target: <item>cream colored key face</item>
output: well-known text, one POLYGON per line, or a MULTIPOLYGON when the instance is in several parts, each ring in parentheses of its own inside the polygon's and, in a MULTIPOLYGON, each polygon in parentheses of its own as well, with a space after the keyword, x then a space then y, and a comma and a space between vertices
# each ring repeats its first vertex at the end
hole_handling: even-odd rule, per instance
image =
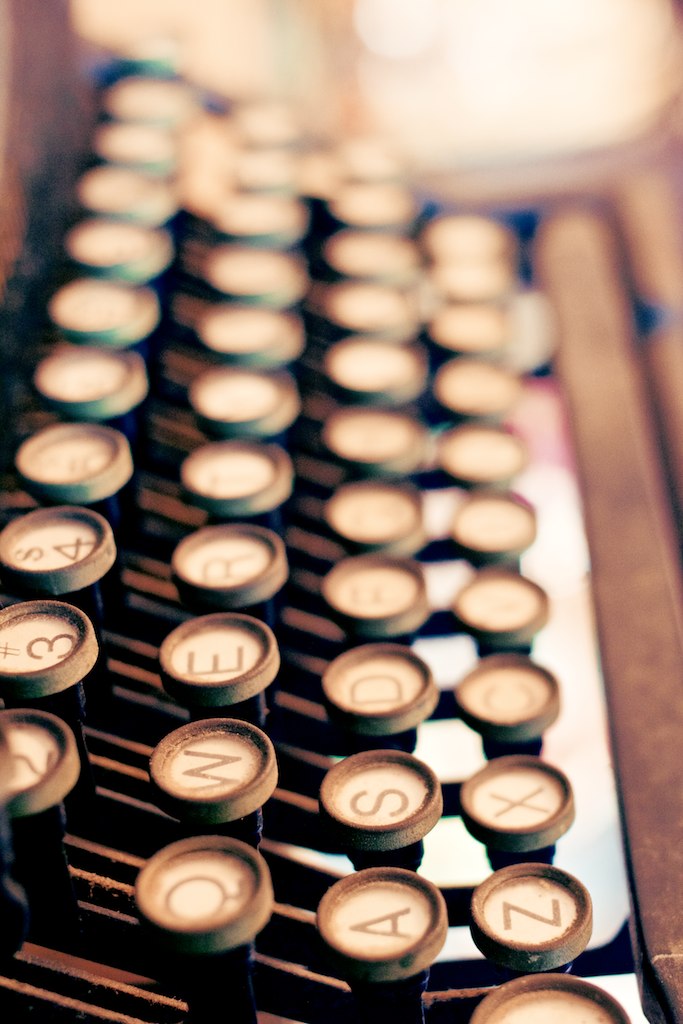
POLYGON ((167 786, 178 794, 207 794, 213 797, 229 793, 253 782, 262 765, 262 760, 257 750, 244 737, 216 731, 206 737, 188 738, 185 743, 178 744, 173 754, 165 759, 164 773, 167 786))
POLYGON ((467 711, 481 720, 504 725, 512 725, 544 715, 548 707, 556 698, 557 686, 549 675, 531 662, 499 662, 497 658, 492 664, 485 658, 478 669, 460 683, 457 689, 458 701, 467 711))
POLYGON ((36 613, 11 620, 5 624, 0 624, 0 674, 21 675, 52 668, 73 653, 79 643, 79 637, 75 628, 68 620, 57 614, 36 613))
POLYGON ((487 1024, 548 1024, 549 1020, 556 1024, 613 1024, 615 1017, 608 1013, 593 1001, 571 993, 549 992, 515 998, 508 1006, 502 1007, 492 1016, 486 1018, 487 1024))
POLYGON ((267 866, 257 852, 243 843, 221 836, 201 836, 179 841, 163 848, 146 862, 137 878, 135 892, 137 907, 144 924, 151 929, 155 940, 179 953, 219 953, 249 943, 269 919, 273 903, 272 886, 267 866))
POLYGON ((105 268, 119 264, 129 264, 147 262, 156 262, 155 257, 170 248, 166 235, 138 225, 114 221, 109 221, 103 218, 92 218, 77 225, 66 235, 65 244, 67 251, 71 258, 89 266, 105 268))
POLYGON ((5 551, 5 545, 0 539, 0 557, 17 568, 28 572, 56 570, 74 566, 91 556, 101 541, 101 534, 81 516, 70 518, 67 510, 60 509, 59 513, 50 514, 51 510, 43 510, 48 514, 42 516, 35 526, 21 531, 14 544, 5 551))
POLYGON ((521 395, 521 385, 519 380, 513 373, 491 363, 463 358, 449 361, 437 372, 434 382, 434 395, 448 409, 462 416, 497 418, 504 416, 514 405, 521 395))
POLYGON ((523 550, 533 542, 535 535, 535 515, 531 508, 507 496, 491 495, 473 497, 456 512, 453 525, 453 536, 461 544, 476 551, 487 552, 518 552, 523 550))
POLYGON ((169 670, 177 676, 186 678, 199 685, 214 684, 236 679, 252 670, 259 663, 264 653, 263 646, 254 630, 239 625, 229 624, 205 625, 201 619, 197 619, 198 629, 188 633, 173 646, 169 661, 169 670))
POLYGON ((414 198, 409 190, 398 185, 381 182, 357 182, 342 187, 338 190, 330 203, 330 208, 334 216, 343 223, 361 228, 408 227, 416 215, 416 208, 414 198))
POLYGON ((192 394, 193 405, 198 413, 211 419, 236 423, 245 420, 253 420, 268 416, 274 411, 280 398, 280 391, 275 381, 267 376, 243 371, 238 372, 227 370, 225 372, 213 371, 203 376, 193 389, 192 394))
POLYGON ((375 750, 353 755, 337 763, 324 777, 320 790, 320 813, 326 828, 335 836, 345 849, 382 850, 400 849, 421 840, 437 822, 443 809, 441 788, 437 778, 428 766, 413 756, 397 750, 375 750))
POLYGON ((7 728, 8 753, 11 761, 11 774, 7 784, 7 793, 10 797, 40 783, 57 764, 61 756, 61 750, 54 735, 40 725, 27 722, 7 728))
POLYGON ((472 1024, 547 1024, 551 1021, 558 1024, 629 1024, 629 1020, 623 1009, 607 992, 575 976, 574 975, 528 975, 497 987, 476 1007, 472 1019, 472 1024))
POLYGON ((114 353, 92 347, 88 347, 56 354, 40 363, 34 381, 41 393, 47 397, 64 402, 77 402, 96 401, 117 392, 124 387, 129 375, 129 366, 114 353))
POLYGON ((43 432, 34 435, 22 445, 17 454, 17 468, 28 478, 44 484, 71 484, 97 477, 115 465, 119 455, 116 443, 116 432, 88 425, 66 424, 46 428, 43 432))
POLYGON ((587 946, 592 930, 592 904, 587 890, 575 877, 560 869, 547 864, 523 863, 497 870, 474 890, 471 905, 471 930, 473 939, 480 950, 495 962, 521 971, 540 972, 567 964, 587 946))
POLYGON ((336 703, 350 712, 358 714, 390 714, 397 711, 416 700, 425 687, 425 675, 408 659, 398 655, 372 654, 365 659, 350 664, 342 671, 335 672, 330 691, 336 703))
POLYGON ((418 425, 408 417, 386 413, 376 410, 364 409, 356 411, 347 411, 328 420, 325 431, 326 444, 340 457, 349 461, 380 463, 398 459, 420 446, 420 435, 418 425))
POLYGON ((93 142, 93 151, 106 161, 117 164, 145 167, 157 165, 163 168, 170 168, 174 166, 177 150, 175 141, 167 131, 152 126, 127 123, 113 123, 102 126, 96 133, 93 142))
POLYGON ((223 246, 213 252, 205 271, 208 282, 225 294, 251 296, 263 293, 280 295, 293 302, 302 295, 306 282, 304 271, 299 261, 286 254, 274 251, 223 246))
POLYGON ((420 593, 418 582, 414 575, 401 569, 400 567, 364 565, 346 573, 334 583, 334 605, 343 613, 359 617, 382 618, 399 614, 413 606, 420 593))
POLYGON ((337 815, 352 825, 371 826, 397 825, 420 809, 429 796, 429 791, 422 776, 403 765, 392 764, 367 767, 343 780, 335 789, 333 802, 337 815))
POLYGON ((439 460, 444 469, 457 479, 478 483, 494 485, 501 481, 507 483, 525 467, 528 456, 523 442, 515 436, 498 429, 472 426, 456 429, 442 436, 439 446, 439 460))
POLYGON ((225 717, 198 720, 169 733, 157 744, 150 757, 150 776, 160 807, 183 821, 219 824, 235 820, 255 811, 270 797, 277 782, 277 768, 273 746, 267 736, 254 725, 225 717))
POLYGON ((327 923, 327 928, 333 935, 336 944, 346 955, 361 959, 397 958, 423 940, 432 924, 432 909, 427 899, 417 888, 388 882, 378 882, 349 893, 345 899, 339 900, 333 908, 327 923))
POLYGON ((437 261, 469 262, 495 261, 509 256, 514 248, 514 239, 509 230, 497 221, 479 215, 459 214, 448 214, 437 218, 428 224, 422 234, 422 242, 432 257, 437 261))
POLYGON ((260 353, 267 354, 273 349, 273 357, 282 349, 283 357, 296 358, 304 346, 300 321, 289 315, 268 309, 232 307, 225 305, 219 305, 207 311, 198 324, 198 332, 203 343, 214 351, 228 355, 254 356, 260 353))
POLYGON ((470 354, 474 356, 500 352, 509 340, 511 328, 509 314, 498 305, 479 303, 455 303, 439 310, 429 326, 429 332, 434 342, 445 349, 470 354))
POLYGON ((413 977, 430 965, 444 944, 448 928, 446 905, 441 893, 431 882, 411 871, 395 868, 372 868, 359 871, 338 881, 327 890, 318 907, 317 924, 320 934, 343 977, 364 982, 386 982, 413 977))
POLYGON ((76 783, 80 770, 80 761, 72 731, 59 717, 44 711, 17 708, 0 712, 0 726, 3 736, 3 763, 2 798, 11 817, 18 818, 37 814, 60 803, 76 783))
POLYGON ((223 446, 213 447, 209 445, 199 450, 185 461, 182 474, 183 484, 191 491, 218 498, 232 498, 245 497, 259 492, 271 485, 275 478, 275 467, 273 461, 264 453, 243 448, 227 448, 223 446))
POLYGON ((155 225, 165 223, 177 210, 175 194, 167 182, 146 176, 136 171, 125 168, 104 165, 84 172, 77 185, 77 196, 84 209, 104 215, 119 216, 132 220, 155 225))
POLYGON ((357 484, 339 488, 326 507, 326 517, 335 531, 341 536, 360 544, 380 545, 405 536, 421 528, 421 509, 414 496, 396 488, 374 483, 366 486, 357 484))
POLYGON ((283 241, 296 241, 303 236, 308 222, 308 217, 305 207, 298 200, 287 197, 257 194, 242 193, 238 196, 229 197, 215 208, 213 219, 219 230, 238 239, 267 236, 277 242, 279 237, 283 241))
POLYGON ((418 251, 415 245, 410 239, 378 232, 346 230, 335 233, 325 246, 325 256, 329 263, 339 272, 353 278, 375 278, 382 274, 400 276, 416 273, 419 265, 418 251))
POLYGON ((539 829, 558 813, 565 800, 565 790, 553 776, 543 770, 542 764, 536 769, 530 767, 512 768, 493 777, 483 779, 473 788, 470 799, 472 811, 485 825, 502 829, 539 829))
POLYGON ((507 633, 521 630, 540 619, 545 609, 539 590, 522 576, 496 574, 488 577, 481 573, 456 599, 456 611, 459 617, 470 624, 472 628, 490 633, 507 633))
POLYGON ((505 261, 446 262, 438 264, 431 269, 430 276, 436 291, 448 301, 481 301, 494 300, 510 295, 515 283, 514 268, 505 261))
POLYGON ((254 896, 254 880, 247 866, 239 859, 228 854, 204 850, 177 856, 165 864, 163 872, 157 873, 153 895, 156 914, 168 929, 182 929, 188 927, 214 927, 237 918, 254 896))
POLYGON ((491 933, 500 939, 522 945, 528 948, 541 947, 550 942, 555 942, 569 931, 576 920, 578 912, 576 901, 566 889, 546 878, 530 877, 512 880, 507 884, 496 887, 488 896, 483 907, 483 918, 491 933))
POLYGON ((425 369, 414 349, 365 339, 340 343, 330 351, 326 364, 327 374, 339 385, 350 390, 361 392, 388 392, 404 389, 425 374, 425 369))
POLYGON ((330 319, 351 331, 372 333, 396 328, 401 325, 414 323, 416 319, 415 311, 410 302, 400 291, 379 285, 358 283, 334 285, 326 293, 326 309, 330 319))
POLYGON ((126 286, 90 278, 81 278, 64 286, 54 295, 49 304, 50 317, 58 326, 66 330, 82 333, 96 333, 116 330, 138 321, 147 293, 126 286))
POLYGON ((244 584, 258 576, 268 568, 272 559, 272 554, 269 548, 256 537, 243 534, 233 536, 207 537, 205 541, 183 551, 183 556, 178 568, 190 582, 213 588, 234 587, 244 584))

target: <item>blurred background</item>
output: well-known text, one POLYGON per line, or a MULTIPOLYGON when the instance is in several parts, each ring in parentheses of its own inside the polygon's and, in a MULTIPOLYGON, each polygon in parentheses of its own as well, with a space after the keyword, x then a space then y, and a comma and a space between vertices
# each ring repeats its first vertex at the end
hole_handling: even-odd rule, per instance
POLYGON ((164 35, 179 41, 183 70, 191 79, 224 96, 282 95, 298 100, 312 129, 320 135, 374 133, 391 143, 413 169, 447 191, 496 190, 504 168, 505 187, 536 191, 549 181, 605 173, 605 153, 610 152, 609 170, 623 161, 637 160, 678 130, 681 60, 680 28, 675 5, 664 0, 495 0, 197 0, 71 0, 72 19, 79 33, 96 44, 123 50, 144 36, 164 35))

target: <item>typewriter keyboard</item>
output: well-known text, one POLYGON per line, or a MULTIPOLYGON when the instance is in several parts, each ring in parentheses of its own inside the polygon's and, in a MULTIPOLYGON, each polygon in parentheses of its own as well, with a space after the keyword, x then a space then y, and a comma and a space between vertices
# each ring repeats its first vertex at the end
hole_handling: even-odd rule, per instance
POLYGON ((603 559, 621 542, 634 551, 640 538, 619 532, 595 555, 630 494, 609 491, 606 464, 627 459, 612 410, 629 403, 608 353, 624 317, 601 212, 556 206, 529 210, 444 208, 407 186, 403 167, 374 139, 322 144, 305 136, 290 108, 256 100, 216 109, 168 67, 116 63, 99 93, 100 115, 46 299, 44 332, 26 339, 29 373, 17 374, 14 461, 0 492, 0 643, 3 954, 0 996, 3 1021, 162 1023, 276 1020, 337 1024, 389 1015, 398 1022, 622 1021, 642 1022, 628 928, 630 909, 603 690, 601 645, 614 649, 610 609, 598 640, 594 611, 603 559), (585 516, 579 481, 605 501, 585 516))

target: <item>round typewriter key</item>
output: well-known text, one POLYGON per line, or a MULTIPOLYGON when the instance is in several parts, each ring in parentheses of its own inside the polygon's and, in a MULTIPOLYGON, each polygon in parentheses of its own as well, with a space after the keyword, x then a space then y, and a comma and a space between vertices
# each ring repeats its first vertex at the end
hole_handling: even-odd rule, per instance
POLYGON ((197 336, 202 345, 224 361, 239 365, 275 369, 295 361, 303 353, 305 342, 302 321, 295 315, 265 308, 243 307, 226 303, 212 305, 198 318, 195 328, 197 336))
POLYGON ((295 379, 285 370, 267 371, 224 365, 207 370, 194 379, 189 390, 189 401, 202 428, 214 436, 248 438, 273 438, 283 433, 293 424, 300 412, 300 397, 295 379))
POLYGON ((491 741, 499 745, 498 751, 512 753, 515 744, 524 744, 538 739, 546 728, 556 720, 560 707, 559 685, 555 677, 526 656, 514 654, 499 654, 484 658, 460 681, 455 690, 455 697, 460 715, 467 724, 482 735, 484 742, 491 741))
POLYGON ((340 408, 330 414, 323 425, 321 438, 324 445, 333 457, 359 475, 366 476, 388 477, 407 476, 416 471, 423 461, 427 444, 427 434, 425 428, 410 415, 398 411, 369 408, 340 408))
POLYGON ((160 948, 159 972, 179 988, 189 1004, 191 1021, 203 1024, 216 1021, 216 1008, 229 1004, 230 1018, 243 1024, 257 1024, 251 977, 251 943, 270 918, 273 906, 273 892, 268 867, 258 853, 246 844, 224 836, 200 836, 179 841, 160 850, 144 865, 136 880, 135 895, 139 916, 160 948))
POLYGON ((83 209, 93 215, 105 216, 155 228, 166 224, 178 213, 178 199, 174 188, 168 181, 150 177, 126 168, 101 165, 88 170, 79 178, 76 188, 78 201, 83 209))
POLYGON ((156 79, 146 76, 127 76, 107 88, 102 96, 102 106, 105 113, 111 118, 117 121, 154 125, 170 129, 177 129, 187 122, 197 111, 197 102, 190 86, 179 79, 161 78, 156 79))
POLYGON ((294 155, 277 147, 269 148, 251 148, 240 149, 233 158, 232 176, 235 189, 239 192, 287 196, 296 193, 296 178, 297 162, 294 155))
POLYGON ((437 450, 437 459, 442 470, 454 483, 466 488, 484 486, 492 488, 506 488, 526 466, 529 458, 528 450, 522 439, 502 429, 478 424, 468 424, 444 432, 439 438, 437 450))
POLYGON ((327 322, 338 338, 350 334, 361 334, 396 342, 411 340, 417 336, 420 328, 419 316, 415 301, 397 288, 372 283, 358 282, 341 282, 323 286, 313 298, 314 308, 327 322))
POLYGON ((422 626, 430 614, 423 571, 419 563, 411 559, 378 554, 369 554, 342 559, 323 577, 321 590, 332 614, 352 636, 381 639, 410 635, 422 626))
POLYGON ((480 262, 509 261, 515 257, 516 249, 516 240, 511 231, 501 223, 493 219, 477 215, 463 214, 447 214, 435 218, 424 228, 420 237, 421 244, 432 260, 439 262, 460 262, 475 261, 480 262))
POLYGON ((232 119, 236 132, 243 143, 255 148, 290 148, 299 144, 302 137, 302 129, 295 108, 286 102, 277 100, 250 100, 238 104, 234 110, 232 119))
POLYGON ((88 423, 67 423, 47 426, 30 437, 19 447, 15 457, 16 469, 27 490, 39 499, 57 503, 92 504, 115 496, 132 477, 133 465, 129 444, 123 434, 107 426, 88 423))
POLYGON ((470 419, 487 422, 498 423, 510 413, 521 397, 522 385, 519 376, 505 368, 486 361, 462 358, 447 361, 437 372, 433 382, 433 395, 440 408, 447 416, 463 420, 470 419))
POLYGON ((90 217, 79 222, 66 233, 64 244, 68 257, 89 275, 136 284, 144 284, 155 279, 169 267, 173 259, 173 244, 170 234, 165 230, 99 217, 90 217))
POLYGON ((486 957, 503 967, 522 972, 538 972, 552 970, 569 964, 586 948, 592 932, 592 906, 589 893, 579 881, 568 873, 551 865, 524 863, 501 868, 474 889, 471 906, 471 931, 474 942, 486 957))
POLYGON ((453 612, 460 628, 474 637, 480 648, 488 648, 492 651, 529 646, 535 635, 546 623, 549 612, 549 601, 544 589, 525 577, 507 569, 487 568, 479 571, 475 576, 457 595, 453 604, 453 612))
MULTIPOLYGON (((461 790, 461 815, 468 831, 491 850, 517 855, 517 860, 539 860, 540 856, 528 857, 530 853, 544 851, 544 857, 551 861, 554 843, 568 830, 574 819, 574 801, 570 782, 560 770, 533 756, 511 755, 493 759, 481 770, 462 783, 461 790)), ((493 868, 503 865, 492 857, 493 868)))
POLYGON ((325 242, 322 252, 325 263, 334 274, 346 279, 369 282, 402 288, 416 286, 420 273, 419 251, 411 238, 378 232, 347 229, 336 232, 325 242))
POLYGON ((116 545, 110 525, 102 516, 91 510, 74 506, 57 506, 28 512, 7 525, 0 534, 0 575, 5 584, 15 588, 20 593, 29 592, 60 596, 81 590, 98 582, 113 565, 116 558, 116 545))
POLYGON ((150 858, 141 870, 136 881, 135 894, 138 910, 143 921, 152 931, 160 944, 177 952, 200 955, 223 952, 251 942, 271 917, 273 896, 270 876, 266 863, 257 852, 247 845, 231 838, 219 836, 200 836, 178 841, 164 848, 150 858))
POLYGON ((350 138, 336 146, 336 155, 342 180, 350 182, 393 182, 402 180, 405 176, 406 170, 398 155, 382 141, 374 136, 350 138))
POLYGON ((130 351, 114 351, 92 346, 60 346, 50 355, 41 360, 36 369, 33 380, 34 385, 44 403, 69 419, 92 421, 109 421, 125 416, 140 405, 147 396, 149 384, 145 362, 138 353, 130 351))
POLYGON ((439 889, 426 879, 412 872, 390 867, 374 867, 346 876, 333 884, 323 895, 318 908, 317 927, 337 965, 348 979, 370 982, 391 982, 409 977, 429 967, 445 942, 448 924, 446 906, 439 889))
POLYGON ((304 238, 308 227, 309 217, 306 207, 300 200, 292 197, 256 193, 234 192, 212 207, 211 223, 220 236, 236 246, 278 250, 291 248, 298 245, 304 238))
POLYGON ((362 736, 381 737, 396 735, 413 729, 432 714, 438 702, 438 690, 428 665, 408 647, 396 644, 368 644, 343 653, 328 664, 322 676, 323 696, 330 718, 347 730, 362 736))
POLYGON ((469 1024, 544 1024, 551 1021, 561 1024, 631 1024, 628 1017, 621 1006, 606 992, 594 985, 572 975, 542 973, 517 978, 493 989, 475 1009, 469 1024))
POLYGON ((280 667, 279 649, 272 631, 258 619, 237 613, 217 613, 196 617, 179 626, 164 639, 158 651, 163 687, 183 705, 208 713, 209 709, 224 709, 226 714, 232 716, 229 709, 262 693, 275 679, 280 667))
POLYGON ((283 310, 295 306, 304 298, 308 285, 308 276, 304 265, 298 257, 283 252, 248 248, 231 244, 215 246, 205 261, 202 273, 206 282, 222 296, 226 296, 236 302, 283 310))
POLYGON ((534 542, 536 534, 536 517, 533 507, 522 498, 512 493, 476 491, 469 495, 457 508, 451 524, 451 534, 460 555, 476 566, 488 563, 515 562, 524 551, 534 542))
POLYGON ((76 279, 62 286, 52 297, 48 305, 49 316, 60 334, 67 340, 79 344, 92 344, 107 345, 116 348, 125 348, 143 341, 153 332, 160 322, 160 310, 158 297, 153 290, 147 287, 134 287, 118 282, 89 277, 76 279))
POLYGON ((410 232, 418 214, 418 208, 413 194, 410 189, 398 183, 361 181, 347 183, 336 189, 328 204, 328 210, 337 223, 352 229, 400 232, 410 232))
MULTIPOLYGON (((266 603, 283 587, 288 575, 288 568, 285 547, 280 537, 272 531, 256 525, 244 524, 227 524, 199 529, 181 541, 173 553, 171 566, 173 577, 183 601, 190 607, 201 611, 243 609, 266 603)), ((266 607, 264 615, 274 615, 273 610, 266 607)))
POLYGON ((58 716, 42 711, 21 708, 0 712, 3 731, 6 737, 11 775, 7 783, 7 809, 13 820, 13 830, 16 878, 25 890, 30 908, 29 937, 34 941, 60 945, 74 939, 79 932, 78 909, 70 878, 63 845, 64 831, 63 801, 71 792, 79 779, 80 765, 76 743, 69 727, 58 716))
POLYGON ((333 344, 325 354, 323 367, 332 388, 344 402, 375 406, 396 407, 409 404, 419 398, 426 388, 428 371, 426 354, 423 348, 417 345, 398 345, 369 338, 354 337, 333 344))
POLYGON ((424 546, 426 541, 420 492, 410 484, 388 483, 372 480, 341 485, 324 505, 324 518, 330 528, 345 546, 355 551, 381 551, 386 554, 399 555, 413 555, 424 546))
POLYGON ((466 302, 484 302, 504 299, 511 295, 516 283, 515 269, 512 265, 502 261, 477 261, 438 263, 430 268, 428 278, 439 299, 449 303, 466 302))
MULTIPOLYGON (((213 442, 194 450, 183 462, 180 469, 181 484, 189 499, 196 505, 207 510, 214 518, 231 519, 251 517, 274 512, 291 496, 293 482, 293 469, 290 457, 284 449, 277 445, 235 440, 222 442, 213 442)), ((274 530, 278 524, 274 522, 269 524, 274 530)))
POLYGON ((260 808, 268 800, 276 786, 278 774, 273 745, 265 733, 252 724, 228 718, 219 718, 190 723, 171 732, 154 748, 150 760, 150 776, 160 806, 168 813, 190 826, 223 830, 256 846, 260 837, 260 808))
POLYGON ((357 1019, 364 1023, 387 1019, 405 1024, 423 1021, 422 994, 427 984, 430 965, 446 941, 448 925, 446 904, 441 893, 431 882, 413 873, 390 867, 378 867, 359 871, 338 881, 327 890, 318 906, 317 927, 339 972, 348 979, 357 1004, 357 1019))
POLYGON ((83 612, 72 606, 58 601, 38 600, 12 605, 0 611, 0 689, 6 702, 41 698, 56 694, 73 686, 84 678, 93 667, 97 659, 97 643, 92 625, 83 612))
POLYGON ((92 142, 92 150, 96 157, 110 165, 126 167, 149 175, 168 176, 175 172, 178 160, 178 149, 176 141, 167 130, 153 125, 139 124, 127 122, 113 122, 101 125, 95 132, 92 142))
POLYGON ((505 306, 492 303, 456 303, 440 307, 428 324, 428 337, 432 344, 445 356, 467 356, 483 359, 501 359, 511 343, 512 331, 510 312, 505 306))
POLYGON ((36 815, 62 802, 77 782, 80 771, 80 763, 73 733, 61 719, 48 712, 32 709, 20 708, 0 711, 0 720, 7 744, 7 754, 10 773, 4 791, 9 813, 16 818, 36 815))
POLYGON ((357 869, 369 866, 390 865, 417 870, 423 854, 422 840, 438 821, 443 809, 441 787, 433 771, 425 764, 407 752, 396 750, 370 750, 349 756, 332 767, 324 777, 319 794, 321 818, 331 837, 345 850, 357 869))

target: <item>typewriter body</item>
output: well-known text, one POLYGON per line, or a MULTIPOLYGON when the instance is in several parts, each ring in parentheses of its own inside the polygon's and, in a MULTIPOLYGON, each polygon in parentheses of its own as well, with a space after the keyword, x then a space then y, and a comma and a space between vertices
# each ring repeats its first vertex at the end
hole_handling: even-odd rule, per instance
MULTIPOLYGON (((675 114, 666 106, 664 127, 586 154, 550 153, 526 162, 422 168, 412 183, 415 212, 402 236, 419 240, 422 261, 430 224, 451 213, 498 225, 515 241, 514 284, 505 295, 514 338, 504 365, 521 385, 521 397, 504 422, 506 432, 525 441, 530 459, 509 487, 537 512, 537 538, 515 565, 549 597, 548 621, 527 641, 496 648, 446 616, 477 571, 449 541, 450 520, 468 492, 439 462, 439 442, 461 420, 432 395, 444 358, 430 356, 424 387, 393 408, 419 422, 427 437, 425 453, 404 473, 420 493, 427 534, 411 553, 425 572, 429 610, 409 644, 431 669, 439 692, 430 716, 417 726, 416 756, 432 768, 443 791, 443 815, 426 837, 421 873, 438 887, 446 903, 449 929, 421 1001, 427 1022, 466 1021, 501 976, 470 938, 471 893, 491 872, 483 845, 466 832, 460 816, 461 783, 485 765, 486 744, 460 712, 453 692, 483 656, 524 648, 560 681, 561 709, 543 735, 542 757, 570 777, 577 820, 558 841, 554 863, 584 883, 593 900, 593 935, 572 968, 625 1005, 633 1024, 683 1022, 682 767, 680 744, 683 726, 680 546, 683 499, 683 355, 683 243, 680 228, 680 160, 675 114)), ((150 391, 139 412, 130 500, 114 529, 117 557, 99 631, 101 699, 88 690, 84 735, 97 806, 92 816, 67 812, 64 850, 76 908, 75 932, 47 924, 47 938, 32 935, 0 962, 0 1018, 9 1021, 123 1021, 138 1024, 180 1024, 190 1018, 182 984, 160 974, 134 903, 135 880, 146 861, 179 835, 176 818, 158 807, 150 781, 149 755, 167 734, 197 718, 163 681, 158 652, 166 636, 194 618, 170 558, 178 543, 221 518, 195 502, 180 478, 180 464, 215 435, 210 417, 187 399, 194 381, 221 360, 196 338, 196 309, 219 300, 200 272, 217 237, 211 215, 214 140, 233 131, 239 109, 207 83, 192 83, 193 110, 202 124, 185 153, 188 193, 200 198, 170 215, 175 253, 158 292, 162 319, 148 364, 150 391)), ((335 881, 350 874, 351 863, 325 832, 318 813, 319 786, 341 757, 369 746, 345 734, 323 700, 320 676, 352 634, 353 608, 337 618, 321 579, 355 549, 334 533, 322 510, 337 488, 360 479, 405 482, 398 472, 354 474, 324 438, 325 424, 351 404, 331 370, 322 370, 325 350, 354 331, 322 310, 324 289, 342 278, 322 257, 324 239, 344 226, 310 186, 297 198, 313 226, 277 252, 306 265, 312 288, 273 308, 305 322, 306 347, 280 364, 295 377, 301 412, 266 438, 286 436, 295 482, 275 530, 287 545, 288 575, 278 606, 263 612, 278 642, 281 668, 268 689, 266 725, 278 760, 278 786, 264 805, 261 851, 272 876, 275 909, 257 938, 253 982, 259 1019, 339 1024, 359 1019, 355 995, 327 956, 314 921, 319 902, 335 881)), ((43 403, 34 370, 64 338, 49 301, 77 275, 64 256, 63 235, 84 215, 76 184, 96 163, 91 145, 106 88, 130 72, 73 37, 66 5, 18 1, 2 4, 8 73, 2 177, 0 360, 5 425, 0 438, 3 478, 0 527, 6 529, 43 504, 15 461, 20 444, 66 417, 43 403)), ((397 328, 396 344, 425 343, 442 299, 433 278, 396 291, 420 293, 415 324, 397 328)), ((3 614, 26 599, 21 585, 0 575, 3 614)), ((0 633, 0 686, 13 650, 0 633)), ((214 1019, 229 1021, 230 991, 214 1019)))

